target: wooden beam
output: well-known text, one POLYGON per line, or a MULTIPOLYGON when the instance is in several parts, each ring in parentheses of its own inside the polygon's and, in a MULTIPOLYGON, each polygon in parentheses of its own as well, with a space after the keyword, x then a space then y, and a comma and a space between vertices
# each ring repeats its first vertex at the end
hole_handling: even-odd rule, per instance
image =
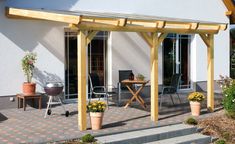
POLYGON ((208 48, 210 45, 210 41, 207 35, 205 34, 199 34, 202 39, 208 48))
POLYGON ((214 35, 209 34, 208 36, 209 42, 209 46, 207 48, 207 52, 208 64, 207 69, 208 73, 207 76, 208 74, 207 85, 207 107, 209 111, 213 112, 214 110, 214 35))
POLYGON ((194 30, 198 29, 199 23, 191 23, 190 26, 189 30, 190 29, 194 30))
POLYGON ((125 27, 121 27, 112 25, 99 24, 95 24, 91 22, 81 22, 78 26, 79 29, 82 30, 88 30, 105 31, 118 31, 135 32, 152 32, 169 33, 176 33, 185 34, 202 33, 214 34, 218 33, 219 30, 214 28, 213 30, 202 29, 202 30, 199 29, 195 30, 179 28, 157 28, 151 27, 135 26, 131 25, 131 26, 127 24, 125 27))
POLYGON ((232 11, 226 11, 225 14, 227 16, 231 16, 232 15, 232 11))
POLYGON ((98 32, 99 31, 91 31, 87 36, 87 46, 91 41, 94 37, 95 37, 98 32))
POLYGON ((30 18, 46 20, 61 22, 67 23, 78 24, 80 21, 80 16, 71 15, 61 14, 50 12, 41 11, 33 10, 22 9, 14 8, 6 8, 6 15, 9 17, 13 16, 15 17, 19 16, 20 17, 30 18))
POLYGON ((233 11, 235 8, 234 9, 234 5, 232 1, 233 0, 223 0, 224 3, 228 10, 229 10, 233 11))
POLYGON ((158 21, 157 24, 157 28, 164 28, 166 23, 164 22, 166 21, 158 21))
MULTIPOLYGON (((234 24, 235 22, 235 8, 234 4, 232 0, 223 0, 224 3, 228 10, 229 11, 233 12, 231 14, 230 16, 229 14, 230 18, 230 23, 234 24)), ((227 16, 227 13, 226 14, 227 16)))
POLYGON ((149 33, 141 32, 139 34, 145 41, 150 47, 151 49, 152 47, 152 37, 147 34, 149 33))
POLYGON ((118 22, 117 26, 121 26, 122 27, 126 25, 127 21, 126 17, 125 19, 119 19, 118 22))
POLYGON ((72 30, 74 30, 78 31, 78 29, 77 25, 73 24, 69 24, 68 28, 72 30))
POLYGON ((77 53, 78 57, 77 61, 78 65, 78 102, 78 125, 80 130, 82 131, 87 129, 87 125, 86 106, 86 76, 86 46, 87 48, 86 41, 86 35, 85 31, 78 31, 77 40, 77 49, 78 47, 77 53))

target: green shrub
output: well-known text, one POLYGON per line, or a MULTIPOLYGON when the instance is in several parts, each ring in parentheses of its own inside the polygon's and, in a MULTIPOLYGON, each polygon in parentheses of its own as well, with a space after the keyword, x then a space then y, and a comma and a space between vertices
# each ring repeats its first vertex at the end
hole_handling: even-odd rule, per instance
POLYGON ((223 104, 225 111, 226 109, 226 114, 230 117, 235 119, 235 84, 232 84, 232 85, 228 87, 223 90, 224 97, 223 98, 223 104))
POLYGON ((95 140, 94 136, 91 135, 91 134, 87 134, 82 137, 81 138, 82 142, 87 143, 95 142, 95 140))
POLYGON ((198 123, 196 119, 192 117, 190 117, 186 119, 185 123, 191 125, 197 125, 198 123))
POLYGON ((223 96, 223 100, 222 103, 224 108, 226 112, 226 115, 230 117, 235 119, 235 80, 232 79, 226 76, 227 77, 221 76, 220 75, 221 80, 218 81, 218 83, 222 89, 224 97, 223 96))
POLYGON ((216 141, 215 144, 226 144, 226 141, 222 139, 220 139, 216 141))

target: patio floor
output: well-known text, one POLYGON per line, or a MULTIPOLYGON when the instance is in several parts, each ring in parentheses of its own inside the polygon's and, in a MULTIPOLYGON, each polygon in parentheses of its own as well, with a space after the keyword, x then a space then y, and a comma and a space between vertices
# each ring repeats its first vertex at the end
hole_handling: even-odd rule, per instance
MULTIPOLYGON (((88 131, 79 131, 77 125, 77 104, 75 103, 66 104, 65 106, 67 110, 69 110, 71 114, 68 118, 62 115, 63 111, 62 107, 58 106, 52 109, 52 115, 48 116, 44 118, 45 109, 39 110, 31 107, 27 107, 26 110, 13 108, 0 110, 0 143, 43 143, 62 140, 78 138, 85 134, 90 133, 94 135, 103 135, 113 133, 117 133, 121 132, 134 130, 154 127, 168 125, 183 122, 186 118, 190 116, 190 111, 186 95, 181 95, 183 101, 180 105, 176 98, 174 101, 178 103, 173 106, 170 102, 164 103, 162 109, 160 110, 159 121, 157 124, 151 122, 150 117, 149 104, 147 110, 143 110, 136 102, 133 106, 126 109, 123 107, 116 107, 115 105, 111 105, 109 109, 105 111, 103 126, 101 130, 96 131, 92 131, 90 128, 89 117, 87 113, 88 131)), ((209 116, 205 109, 200 117, 200 118, 209 116)), ((220 95, 217 95, 217 103, 220 103, 221 97, 220 95)))

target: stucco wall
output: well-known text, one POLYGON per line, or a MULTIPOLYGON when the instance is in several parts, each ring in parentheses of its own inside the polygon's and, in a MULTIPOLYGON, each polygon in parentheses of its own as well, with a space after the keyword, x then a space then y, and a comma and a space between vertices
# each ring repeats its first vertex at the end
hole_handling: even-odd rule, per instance
MULTIPOLYGON (((117 84, 118 80, 119 80, 118 73, 119 70, 133 70, 133 72, 136 76, 139 73, 143 74, 146 78, 146 79, 150 79, 150 48, 147 44, 137 33, 131 32, 112 32, 111 37, 112 43, 111 41, 112 57, 111 59, 112 63, 112 81, 114 85, 117 84)), ((159 84, 162 84, 162 48, 160 48, 159 51, 159 84)))
MULTIPOLYGON (((217 35, 215 35, 214 40, 214 79, 217 80, 219 79, 219 75, 225 75, 229 76, 229 58, 230 54, 229 45, 229 27, 226 31, 222 31, 217 35)), ((203 41, 202 40, 199 35, 195 35, 195 42, 193 42, 193 48, 192 46, 193 52, 190 54, 193 55, 193 56, 191 65, 193 70, 191 71, 192 75, 192 78, 193 82, 200 81, 206 81, 207 79, 207 48, 203 41)))
POLYGON ((9 95, 13 95, 17 93, 21 92, 21 85, 25 80, 24 75, 21 68, 21 60, 25 53, 25 51, 33 51, 37 53, 38 59, 36 65, 36 73, 33 81, 37 82, 38 85, 37 90, 42 91, 40 86, 43 82, 43 80, 52 79, 64 80, 64 26, 65 25, 61 24, 52 22, 35 20, 37 21, 27 20, 17 20, 9 19, 5 17, 5 10, 4 1, 0 1, 0 59, 0 96, 9 95))

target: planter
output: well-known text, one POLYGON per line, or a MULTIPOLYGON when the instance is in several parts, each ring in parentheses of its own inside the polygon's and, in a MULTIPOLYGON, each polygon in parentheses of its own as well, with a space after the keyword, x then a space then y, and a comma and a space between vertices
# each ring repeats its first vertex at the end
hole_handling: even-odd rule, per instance
POLYGON ((36 84, 34 83, 30 83, 24 82, 23 85, 23 94, 26 95, 34 95, 36 90, 36 84))
POLYGON ((192 116, 199 116, 200 114, 200 109, 201 105, 200 107, 201 103, 200 102, 192 101, 190 101, 190 105, 192 116))
POLYGON ((92 130, 97 130, 101 129, 102 125, 103 117, 104 113, 102 112, 90 112, 90 114, 91 126, 92 130))

